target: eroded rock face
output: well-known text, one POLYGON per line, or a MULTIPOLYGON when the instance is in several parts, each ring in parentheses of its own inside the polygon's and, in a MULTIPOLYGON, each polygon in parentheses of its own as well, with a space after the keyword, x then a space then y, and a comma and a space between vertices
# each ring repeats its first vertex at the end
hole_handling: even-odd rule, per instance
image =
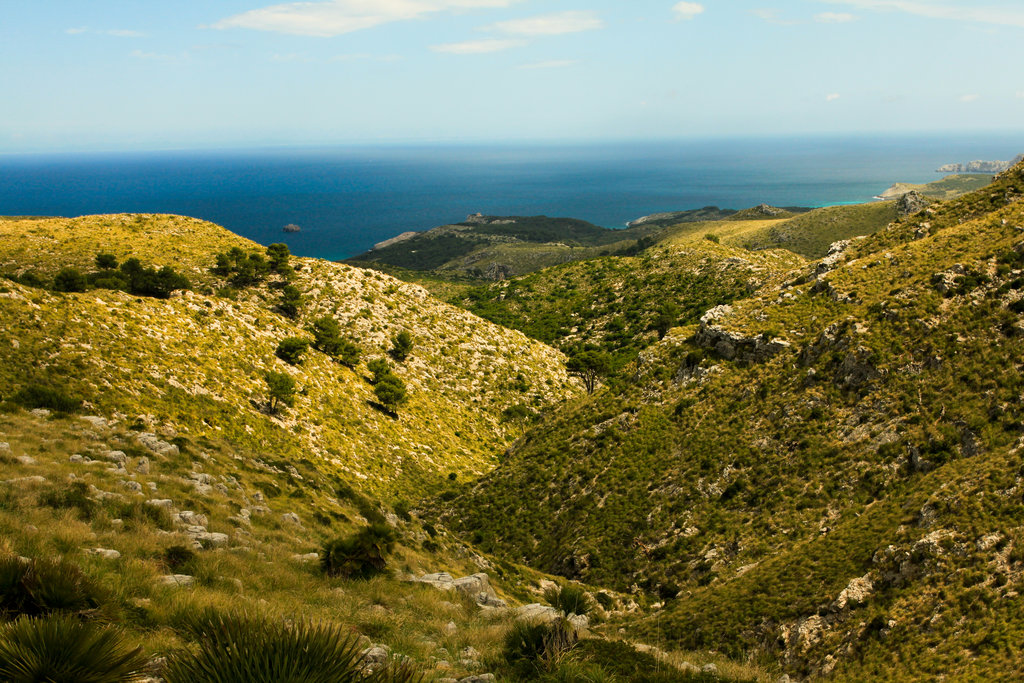
POLYGON ((695 335, 695 341, 699 346, 710 350, 720 357, 726 360, 738 360, 752 362, 763 362, 769 359, 790 347, 789 342, 762 334, 750 337, 729 331, 718 325, 707 325, 702 322, 695 335))
POLYGON ((844 590, 839 595, 833 604, 834 609, 840 610, 850 607, 854 607, 866 603, 874 591, 874 584, 869 575, 864 576, 852 579, 844 590))
POLYGON ((902 217, 914 214, 925 209, 928 205, 928 201, 916 191, 911 191, 902 195, 897 199, 896 206, 897 214, 902 217))

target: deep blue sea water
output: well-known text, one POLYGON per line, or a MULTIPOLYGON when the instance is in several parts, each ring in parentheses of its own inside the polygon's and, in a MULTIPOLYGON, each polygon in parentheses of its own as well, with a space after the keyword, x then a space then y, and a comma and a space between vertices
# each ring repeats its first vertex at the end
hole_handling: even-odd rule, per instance
POLYGON ((576 145, 404 146, 313 149, 306 148, 71 155, 0 155, 0 215, 76 215, 123 212, 156 212, 188 215, 210 220, 261 243, 286 242, 295 254, 335 259, 354 255, 395 234, 463 220, 468 214, 571 216, 607 227, 622 227, 626 222, 646 214, 708 206, 741 209, 761 203, 810 206, 867 201, 896 181, 925 182, 942 177, 933 170, 942 164, 980 159, 1009 159, 1024 150, 1024 134, 1001 135, 718 140, 576 145), (292 222, 302 227, 302 233, 284 234, 281 227, 292 222))

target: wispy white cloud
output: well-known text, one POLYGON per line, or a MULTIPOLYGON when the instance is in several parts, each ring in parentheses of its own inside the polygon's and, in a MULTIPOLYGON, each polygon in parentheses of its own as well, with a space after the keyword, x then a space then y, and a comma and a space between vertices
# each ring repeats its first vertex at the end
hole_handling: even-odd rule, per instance
POLYGON ((65 30, 64 32, 69 35, 75 35, 90 34, 111 36, 115 37, 138 38, 146 37, 145 33, 134 30, 117 29, 97 30, 91 29, 87 27, 73 27, 65 30))
POLYGON ((756 8, 748 11, 749 13, 769 23, 781 25, 793 25, 797 22, 782 19, 782 15, 781 11, 775 8, 756 8))
POLYGON ((672 8, 672 12, 675 17, 680 20, 690 20, 703 13, 705 9, 703 5, 699 3, 685 1, 676 3, 672 8))
POLYGON ((579 63, 578 60, 550 60, 548 61, 536 62, 519 66, 520 69, 552 69, 563 68, 575 65, 579 63))
POLYGON ((431 46, 431 50, 435 52, 460 55, 492 53, 526 45, 525 41, 508 39, 481 39, 454 43, 450 43, 431 46))
POLYGON ((490 25, 487 29, 507 34, 526 37, 560 35, 604 28, 605 23, 592 11, 567 11, 556 13, 500 22, 490 25))
POLYGON ((132 58, 148 61, 169 62, 178 61, 184 58, 184 56, 180 56, 143 51, 144 50, 134 50, 131 54, 132 58))
POLYGON ((311 63, 317 60, 304 53, 285 53, 283 54, 275 54, 271 55, 270 60, 274 62, 283 63, 311 63))
POLYGON ((818 0, 824 2, 847 5, 869 10, 898 11, 928 18, 994 24, 1003 26, 1024 27, 1024 9, 1019 2, 1004 2, 1000 5, 982 4, 969 0, 957 0, 953 2, 930 0, 818 0))
POLYGON ((841 95, 837 93, 831 93, 827 94, 825 98, 826 102, 832 102, 840 99, 841 95))
POLYGON ((814 20, 820 23, 845 23, 853 21, 857 18, 849 13, 824 12, 815 15, 814 20))
POLYGON ((960 102, 967 103, 974 102, 980 99, 980 95, 976 94, 963 94, 959 99, 960 102))
POLYGON ((361 61, 382 62, 387 63, 401 61, 402 55, 392 54, 377 55, 368 53, 353 53, 351 54, 341 54, 331 57, 330 61, 337 62, 356 62, 361 61))
POLYGON ((1019 99, 1024 99, 1024 90, 1020 90, 1016 92, 1016 97, 1019 99))
POLYGON ((518 0, 327 0, 316 2, 293 2, 274 5, 241 13, 223 19, 203 28, 224 29, 241 28, 322 37, 330 37, 370 28, 391 22, 416 19, 436 12, 508 7, 518 0))

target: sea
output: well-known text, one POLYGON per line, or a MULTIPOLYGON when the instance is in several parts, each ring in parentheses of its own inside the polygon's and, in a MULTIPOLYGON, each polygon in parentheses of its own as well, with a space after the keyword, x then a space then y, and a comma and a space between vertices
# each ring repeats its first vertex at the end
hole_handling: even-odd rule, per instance
POLYGON ((576 217, 604 227, 619 228, 646 214, 712 206, 741 209, 761 204, 811 207, 868 201, 895 182, 923 183, 941 178, 935 171, 942 164, 980 159, 1011 159, 1024 150, 1024 133, 828 137, 743 138, 575 144, 441 144, 205 150, 61 154, 0 154, 0 215, 72 216, 105 213, 137 212, 182 214, 209 220, 263 244, 285 242, 298 255, 340 260, 364 252, 376 243, 406 231, 419 231, 465 219, 470 214, 576 217), (287 224, 299 225, 300 233, 282 232, 287 224))

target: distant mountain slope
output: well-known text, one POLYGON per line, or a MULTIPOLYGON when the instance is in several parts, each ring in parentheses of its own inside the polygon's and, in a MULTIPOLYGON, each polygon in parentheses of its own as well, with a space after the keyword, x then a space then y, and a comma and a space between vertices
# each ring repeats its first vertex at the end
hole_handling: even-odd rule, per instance
POLYGON ((435 488, 453 472, 461 476, 485 472, 519 428, 504 421, 503 410, 523 403, 540 412, 577 392, 557 351, 431 298, 425 290, 374 272, 312 259, 291 259, 300 269, 292 281, 305 298, 296 321, 277 313, 280 281, 234 291, 210 271, 218 251, 236 247, 257 252, 257 246, 213 224, 174 216, 102 216, 38 221, 0 220, 0 272, 51 278, 63 265, 87 269, 98 251, 137 257, 146 265, 170 265, 191 277, 194 290, 163 300, 101 289, 62 294, 0 280, 0 329, 0 383, 11 393, 29 385, 56 385, 87 400, 93 411, 156 424, 169 423, 193 437, 215 435, 251 452, 270 450, 285 458, 312 458, 379 494, 392 495, 435 488), (336 317, 344 336, 363 347, 363 361, 352 370, 311 349, 300 365, 289 365, 274 354, 280 341, 288 337, 313 338, 305 328, 322 314, 336 317), (413 348, 407 361, 390 363, 407 386, 409 401, 392 417, 377 408, 365 361, 386 356, 393 336, 404 329, 412 334, 413 348), (267 387, 263 373, 272 370, 289 374, 299 387, 295 406, 280 416, 266 415, 267 387))
POLYGON ((643 352, 634 380, 597 393, 526 433, 499 468, 439 510, 444 521, 476 539, 482 547, 567 576, 656 592, 666 600, 664 611, 648 621, 648 634, 691 648, 718 650, 749 660, 778 662, 791 675, 827 675, 843 680, 999 679, 1017 668, 1024 625, 1018 592, 1024 587, 1024 532, 1020 526, 1024 407, 1024 165, 1019 165, 985 189, 899 220, 872 236, 852 242, 783 283, 713 311, 643 352))

